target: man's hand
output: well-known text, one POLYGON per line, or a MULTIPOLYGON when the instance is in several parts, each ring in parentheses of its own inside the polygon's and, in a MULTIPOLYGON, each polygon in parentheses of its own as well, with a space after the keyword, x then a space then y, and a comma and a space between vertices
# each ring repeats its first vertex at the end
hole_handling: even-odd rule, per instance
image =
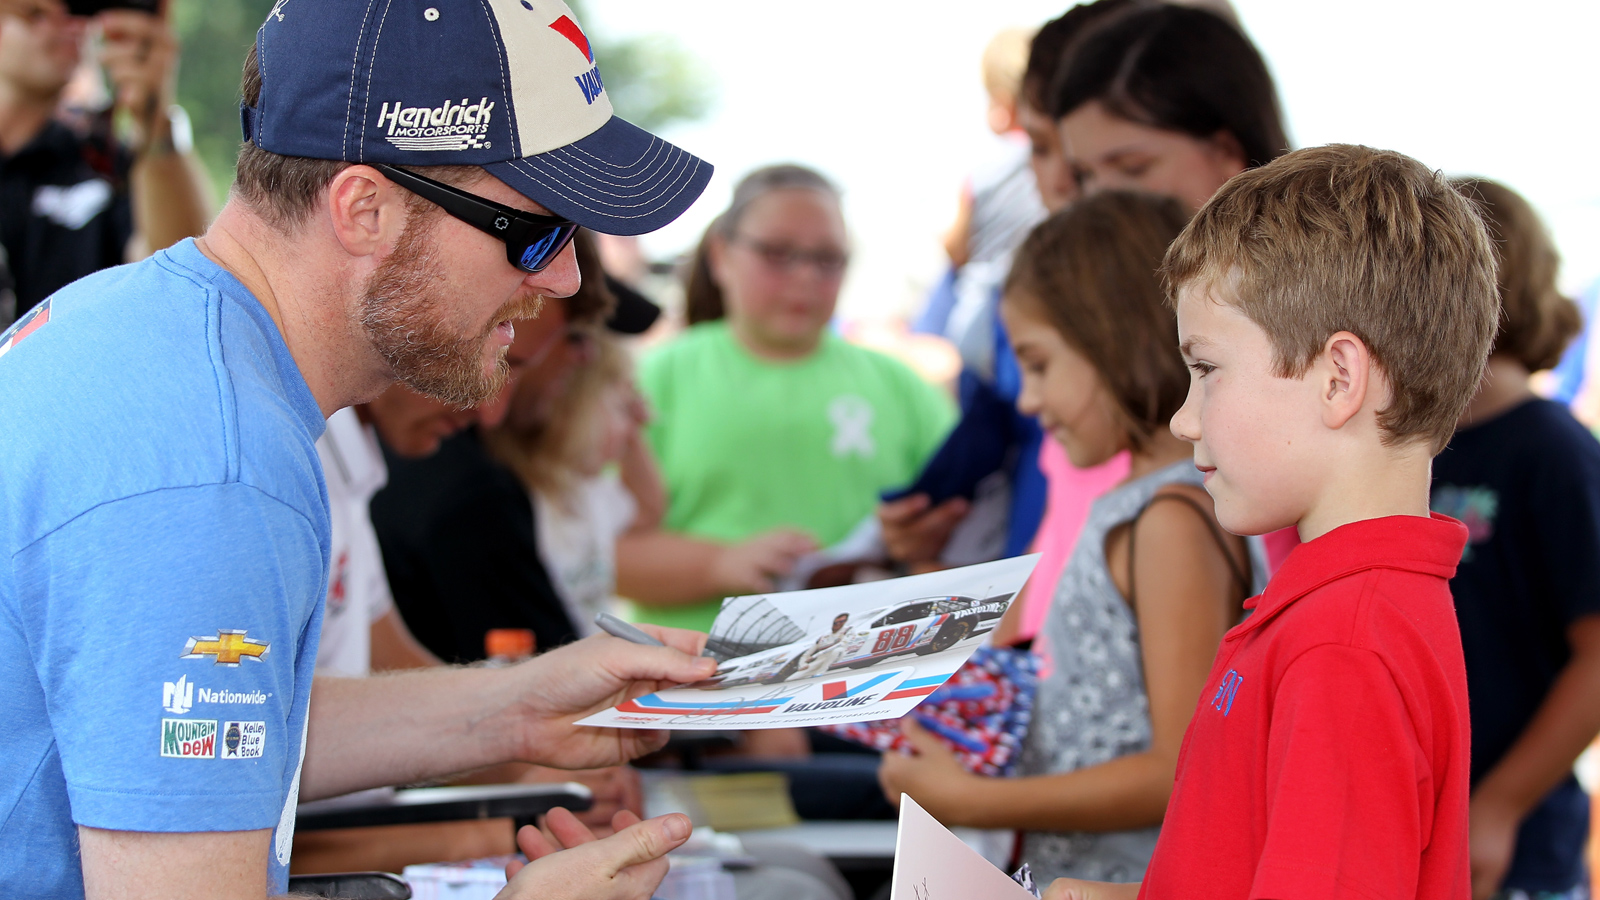
POLYGON ((545 818, 549 836, 527 825, 518 832, 517 843, 531 861, 525 865, 515 861, 507 866, 508 885, 496 900, 520 900, 524 898, 554 900, 648 900, 669 869, 663 855, 687 841, 692 829, 689 819, 677 813, 645 821, 628 812, 618 812, 611 822, 616 833, 600 840, 568 811, 557 807, 545 818))
POLYGON ((764 593, 774 590, 774 579, 789 573, 801 557, 816 550, 818 544, 809 536, 795 529, 779 528, 723 548, 714 562, 712 578, 722 591, 734 593, 764 593))
POLYGON ((890 557, 905 565, 935 561, 942 552, 954 529, 970 510, 970 503, 962 497, 951 498, 933 507, 927 494, 915 494, 879 505, 878 513, 884 545, 890 557))
POLYGON ((881 786, 891 803, 899 807, 901 794, 909 794, 934 817, 947 825, 960 825, 971 808, 971 797, 983 790, 984 778, 967 770, 943 741, 915 722, 913 715, 900 720, 901 730, 911 744, 915 755, 892 752, 883 753, 878 775, 881 786))
POLYGON ((129 113, 136 128, 133 148, 140 155, 153 150, 172 150, 171 125, 165 110, 174 102, 178 43, 167 23, 155 15, 131 9, 111 9, 96 16, 103 38, 100 62, 112 87, 117 107, 129 113))
POLYGON ((1475 793, 1470 804, 1469 822, 1472 893, 1474 900, 1485 900, 1497 893, 1512 863, 1522 816, 1517 813, 1475 793))
POLYGON ((1060 878, 1052 882, 1043 893, 1044 900, 1136 900, 1141 883, 1116 883, 1089 881, 1067 878, 1060 878))
POLYGON ((699 655, 707 637, 704 633, 644 625, 639 627, 669 645, 661 648, 636 645, 608 635, 597 635, 538 656, 508 671, 513 673, 517 710, 522 718, 519 757, 525 761, 565 768, 594 768, 620 764, 660 748, 667 739, 667 731, 578 727, 574 722, 629 699, 673 686, 701 680, 715 673, 716 661, 699 655))

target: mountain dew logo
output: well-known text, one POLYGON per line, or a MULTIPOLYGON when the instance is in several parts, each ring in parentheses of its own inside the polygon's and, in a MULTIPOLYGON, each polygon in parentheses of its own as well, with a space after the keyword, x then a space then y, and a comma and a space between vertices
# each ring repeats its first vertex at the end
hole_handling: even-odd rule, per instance
POLYGON ((181 758, 216 758, 218 722, 213 720, 162 719, 162 727, 160 755, 164 757, 181 758))

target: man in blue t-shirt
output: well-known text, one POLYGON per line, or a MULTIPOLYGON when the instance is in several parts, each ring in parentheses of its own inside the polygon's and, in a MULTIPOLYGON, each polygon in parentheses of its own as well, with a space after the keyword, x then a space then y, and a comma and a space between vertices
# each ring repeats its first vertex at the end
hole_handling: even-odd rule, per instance
MULTIPOLYGON (((380 678, 312 680, 330 546, 326 493, 314 442, 332 411, 371 399, 394 381, 460 406, 483 402, 500 388, 515 319, 536 314, 542 296, 568 296, 579 281, 568 242, 577 225, 623 234, 647 232, 676 217, 705 187, 710 166, 614 117, 586 38, 559 0, 499 0, 437 7, 405 0, 385 5, 277 3, 244 66, 245 141, 233 196, 205 237, 68 285, 0 336, 0 722, 0 897, 260 897, 284 891, 297 801, 433 778, 512 759, 575 768, 614 764, 659 746, 663 733, 576 728, 572 723, 628 694, 711 674, 694 635, 661 630, 667 649, 596 637, 507 669, 439 669, 380 678)), ((687 819, 617 820, 618 836, 592 842, 574 821, 556 816, 554 833, 574 848, 560 852, 530 831, 521 840, 536 861, 516 875, 505 897, 647 897, 666 869, 660 855, 687 837, 687 819)))

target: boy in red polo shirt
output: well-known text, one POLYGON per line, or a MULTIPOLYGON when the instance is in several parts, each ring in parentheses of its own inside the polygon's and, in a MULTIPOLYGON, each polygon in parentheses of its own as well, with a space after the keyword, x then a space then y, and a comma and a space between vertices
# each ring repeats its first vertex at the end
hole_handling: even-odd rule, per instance
POLYGON ((1448 585, 1468 536, 1461 523, 1429 512, 1430 467, 1478 384, 1497 321, 1495 263, 1482 224, 1468 203, 1439 175, 1400 153, 1337 145, 1298 151, 1228 181, 1170 248, 1164 268, 1176 303, 1181 347, 1192 371, 1189 399, 1171 422, 1174 433, 1192 443, 1221 524, 1237 534, 1259 534, 1294 525, 1302 541, 1223 643, 1184 742, 1161 836, 1142 886, 1058 880, 1049 900, 1208 898, 1291 900, 1343 897, 1469 899, 1469 718, 1462 648, 1448 585))

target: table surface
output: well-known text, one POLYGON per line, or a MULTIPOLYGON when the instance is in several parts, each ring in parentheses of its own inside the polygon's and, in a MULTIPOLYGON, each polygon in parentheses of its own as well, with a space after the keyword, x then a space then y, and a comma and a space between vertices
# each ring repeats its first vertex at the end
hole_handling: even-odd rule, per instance
POLYGON ((735 834, 778 840, 792 841, 830 859, 892 859, 895 851, 898 823, 890 820, 864 821, 805 821, 793 826, 740 832, 735 834))

